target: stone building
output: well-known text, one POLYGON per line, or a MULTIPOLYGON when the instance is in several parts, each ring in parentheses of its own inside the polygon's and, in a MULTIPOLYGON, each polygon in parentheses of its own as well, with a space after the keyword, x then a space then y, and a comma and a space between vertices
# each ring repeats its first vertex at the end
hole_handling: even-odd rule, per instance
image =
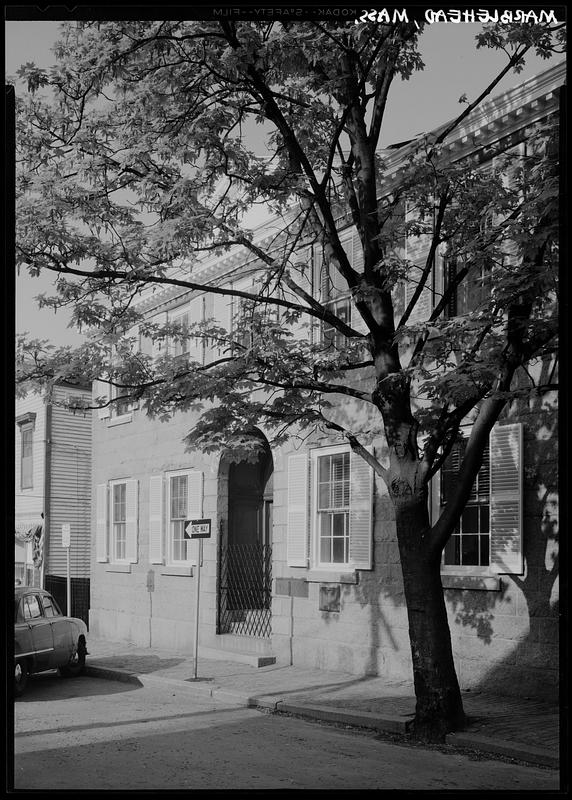
MULTIPOLYGON (((224 457, 186 451, 182 441, 194 419, 193 412, 177 413, 167 423, 147 418, 138 407, 124 404, 115 409, 103 408, 93 418, 93 514, 91 628, 97 636, 162 647, 174 653, 192 652, 199 542, 185 534, 186 520, 210 520, 210 537, 202 540, 199 628, 200 654, 222 654, 258 664, 280 663, 402 678, 411 676, 410 644, 393 514, 386 490, 367 465, 337 439, 318 435, 271 450, 262 429, 251 432, 263 442, 264 452, 257 463, 232 463, 224 457)), ((554 393, 535 400, 513 402, 491 435, 489 449, 460 526, 445 550, 442 571, 455 659, 462 688, 492 687, 503 691, 555 696, 558 681, 557 414, 554 393), (498 524, 501 501, 514 521, 508 552, 505 528, 498 524)), ((558 114, 565 69, 560 64, 482 105, 445 142, 453 161, 480 154, 485 168, 487 152, 524 152, 534 127, 558 114)), ((151 320, 215 319, 230 330, 237 308, 221 295, 191 293, 172 287, 144 295, 139 306, 151 320)), ((197 279, 219 279, 221 284, 248 289, 256 278, 256 266, 237 255, 205 260, 197 279)), ((454 457, 432 486, 432 513, 436 513, 454 486, 454 457)), ((437 258, 431 287, 424 291, 419 313, 428 312, 448 278, 445 260, 437 258)), ((385 154, 388 181, 414 142, 395 147, 385 154)), ((350 301, 332 285, 322 300, 352 313, 350 301)), ((216 355, 216 348, 197 343, 185 352, 205 364, 216 355)), ((339 412, 362 418, 362 430, 368 429, 366 411, 349 399, 339 412)), ((341 235, 349 255, 358 258, 350 226, 341 235)), ((422 242, 405 242, 412 262, 422 255, 422 242)), ((256 230, 255 241, 263 244, 273 235, 267 223, 256 230)), ((459 296, 453 314, 462 314, 472 299, 459 296)), ((384 441, 380 438, 367 442, 383 458, 384 441)), ((320 286, 314 274, 308 285, 320 286)))

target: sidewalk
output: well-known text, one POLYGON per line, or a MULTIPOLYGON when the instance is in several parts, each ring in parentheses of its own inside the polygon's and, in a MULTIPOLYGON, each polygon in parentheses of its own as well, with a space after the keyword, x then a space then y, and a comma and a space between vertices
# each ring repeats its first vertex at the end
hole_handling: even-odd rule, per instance
MULTIPOLYGON (((410 682, 388 684, 383 677, 357 676, 344 673, 274 665, 258 668, 252 665, 216 658, 198 658, 196 681, 193 657, 117 642, 111 642, 90 638, 88 642, 87 674, 97 677, 133 682, 141 685, 162 681, 185 690, 204 693, 237 704, 270 709, 322 720, 404 735, 414 714, 415 702, 413 688, 410 682)), ((469 724, 465 732, 447 735, 446 744, 556 768, 559 764, 559 710, 557 706, 524 698, 502 697, 481 693, 464 692, 463 701, 469 724)))

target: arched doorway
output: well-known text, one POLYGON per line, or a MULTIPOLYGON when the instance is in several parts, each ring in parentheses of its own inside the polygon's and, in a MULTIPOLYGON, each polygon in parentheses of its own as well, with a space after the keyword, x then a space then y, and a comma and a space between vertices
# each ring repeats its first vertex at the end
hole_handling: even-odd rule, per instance
POLYGON ((227 462, 223 457, 219 478, 224 477, 227 487, 228 509, 224 525, 224 515, 219 551, 219 576, 217 632, 259 637, 270 637, 271 612, 272 512, 273 490, 273 463, 269 445, 263 437, 257 436, 263 444, 258 459, 253 463, 249 461, 227 462))

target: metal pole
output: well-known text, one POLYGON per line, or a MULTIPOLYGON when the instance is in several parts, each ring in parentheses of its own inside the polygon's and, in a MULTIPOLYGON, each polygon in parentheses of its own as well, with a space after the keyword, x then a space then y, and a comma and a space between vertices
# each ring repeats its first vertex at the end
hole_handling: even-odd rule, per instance
POLYGON ((71 616, 71 588, 70 565, 70 549, 69 545, 66 549, 67 579, 66 578, 67 600, 67 616, 71 616))
POLYGON ((199 629, 199 607, 200 585, 200 569, 202 561, 203 549, 203 541, 200 537, 199 542, 197 564, 196 587, 195 614, 195 631, 194 654, 194 677, 196 680, 198 673, 198 651, 199 629))

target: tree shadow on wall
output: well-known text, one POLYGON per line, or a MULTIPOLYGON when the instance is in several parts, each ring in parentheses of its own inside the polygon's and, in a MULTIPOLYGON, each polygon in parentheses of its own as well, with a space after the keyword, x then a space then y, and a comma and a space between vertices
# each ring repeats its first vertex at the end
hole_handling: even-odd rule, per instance
MULTIPOLYGON (((498 618, 500 614, 529 623, 529 627, 505 659, 492 664, 479 684, 479 688, 500 687, 519 689, 514 684, 516 668, 520 667, 534 678, 533 672, 538 669, 534 691, 541 691, 541 669, 553 667, 558 639, 558 583, 557 424, 556 399, 540 395, 532 399, 525 397, 513 401, 502 421, 522 421, 524 428, 523 554, 524 558, 524 575, 501 575, 499 591, 485 590, 481 580, 480 590, 445 589, 450 615, 454 650, 456 637, 463 628, 489 646, 494 638, 503 636, 498 618)), ((343 586, 342 604, 356 598, 360 605, 369 608, 370 630, 368 645, 370 654, 365 672, 370 675, 379 673, 377 650, 388 647, 404 661, 410 658, 408 636, 396 635, 393 608, 405 615, 405 604, 394 524, 388 517, 389 497, 382 495, 376 498, 376 564, 373 574, 361 573, 359 582, 355 587, 343 586), (393 531, 393 537, 387 535, 388 529, 393 531)), ((550 679, 545 690, 550 694, 550 679)), ((516 626, 509 636, 517 634, 516 626)))

